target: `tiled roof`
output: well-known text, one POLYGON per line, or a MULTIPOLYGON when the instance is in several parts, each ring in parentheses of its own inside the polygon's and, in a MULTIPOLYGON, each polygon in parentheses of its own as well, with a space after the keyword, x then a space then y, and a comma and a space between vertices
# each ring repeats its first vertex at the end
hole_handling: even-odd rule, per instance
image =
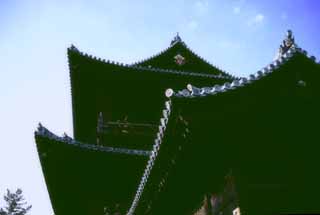
POLYGON ((166 93, 165 93, 167 97, 179 97, 188 98, 201 97, 210 95, 214 95, 229 91, 234 90, 247 85, 255 82, 263 77, 267 76, 279 68, 283 64, 290 60, 296 53, 300 53, 306 56, 313 61, 316 62, 316 58, 314 56, 308 55, 307 51, 299 48, 295 43, 289 50, 277 59, 257 72, 248 76, 243 78, 237 79, 231 82, 227 82, 222 85, 218 85, 198 88, 189 84, 187 85, 187 89, 180 90, 176 92, 172 89, 167 89, 166 93))
POLYGON ((74 45, 70 45, 72 46, 68 49, 69 52, 73 52, 78 54, 89 59, 90 59, 107 64, 131 69, 134 71, 138 70, 141 71, 153 72, 166 73, 181 75, 192 76, 204 77, 208 78, 221 79, 228 79, 232 80, 236 77, 234 77, 230 75, 225 75, 221 74, 217 75, 208 73, 202 73, 179 70, 165 69, 160 68, 143 66, 136 64, 126 64, 114 61, 107 60, 90 55, 86 53, 79 51, 74 45))
MULTIPOLYGON (((306 56, 314 62, 316 62, 316 58, 314 56, 308 55, 307 51, 300 48, 294 43, 286 52, 282 54, 274 61, 262 69, 246 78, 240 78, 222 85, 217 85, 210 87, 203 87, 199 88, 195 87, 190 84, 187 87, 187 89, 175 92, 171 89, 167 89, 165 93, 168 98, 172 97, 179 98, 190 98, 201 97, 218 94, 239 88, 250 84, 270 74, 280 67, 283 64, 292 58, 296 53, 300 53, 306 56)), ((138 204, 143 191, 148 179, 150 175, 150 172, 157 157, 158 152, 160 148, 161 143, 164 136, 164 132, 170 115, 171 109, 171 100, 166 101, 166 108, 164 111, 164 115, 161 119, 162 128, 160 128, 156 139, 154 145, 154 149, 150 156, 149 161, 137 190, 135 197, 129 210, 128 211, 127 215, 133 215, 138 204)))

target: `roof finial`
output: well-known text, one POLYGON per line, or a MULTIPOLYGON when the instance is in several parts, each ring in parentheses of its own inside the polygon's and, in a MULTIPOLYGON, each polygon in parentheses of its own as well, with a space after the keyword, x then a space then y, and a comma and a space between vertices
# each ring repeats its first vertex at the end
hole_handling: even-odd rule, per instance
POLYGON ((78 52, 79 51, 74 44, 71 44, 70 48, 69 49, 73 51, 77 51, 78 52))
POLYGON ((289 29, 287 32, 287 36, 285 40, 286 41, 286 45, 288 46, 292 46, 290 45, 294 44, 295 40, 294 42, 294 38, 291 30, 289 29))
POLYGON ((291 29, 287 30, 286 38, 285 38, 280 46, 278 53, 278 58, 279 58, 287 52, 295 43, 295 42, 292 31, 290 30, 291 29))
POLYGON ((171 46, 179 42, 182 42, 182 40, 180 36, 179 37, 179 32, 177 32, 176 36, 174 38, 171 42, 170 44, 171 46))

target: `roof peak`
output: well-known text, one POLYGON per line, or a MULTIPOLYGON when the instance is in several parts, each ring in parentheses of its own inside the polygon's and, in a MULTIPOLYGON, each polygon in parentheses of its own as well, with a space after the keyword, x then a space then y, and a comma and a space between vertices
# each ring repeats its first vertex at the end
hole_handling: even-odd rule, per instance
POLYGON ((174 37, 170 44, 170 46, 172 46, 177 43, 180 42, 182 42, 182 40, 179 34, 179 33, 178 31, 175 37, 174 37))

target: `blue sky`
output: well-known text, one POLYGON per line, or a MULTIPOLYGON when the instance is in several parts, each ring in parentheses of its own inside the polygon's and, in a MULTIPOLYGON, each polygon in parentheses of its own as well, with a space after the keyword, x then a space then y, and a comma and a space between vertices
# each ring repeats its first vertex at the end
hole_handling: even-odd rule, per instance
POLYGON ((33 133, 39 121, 57 134, 61 134, 65 131, 72 136, 72 117, 70 87, 66 51, 70 44, 75 44, 80 50, 103 58, 127 63, 131 63, 157 53, 167 47, 177 31, 184 41, 197 53, 215 65, 235 75, 244 76, 257 71, 272 60, 288 28, 292 29, 297 43, 319 59, 320 55, 319 35, 320 31, 320 0, 269 0, 264 1, 242 0, 163 0, 159 1, 143 0, 120 0, 114 1, 102 0, 80 1, 16 0, 0 0, 0 100, 0 138, 0 194, 4 193, 6 188, 22 187, 28 201, 34 205, 31 214, 36 215, 53 214, 36 150, 33 133))

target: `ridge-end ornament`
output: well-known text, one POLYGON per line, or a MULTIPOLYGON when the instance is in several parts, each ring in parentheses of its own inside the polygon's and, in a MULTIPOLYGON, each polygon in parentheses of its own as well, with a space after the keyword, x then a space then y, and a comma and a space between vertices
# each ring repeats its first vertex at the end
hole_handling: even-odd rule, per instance
POLYGON ((185 59, 182 55, 178 54, 174 57, 174 59, 176 63, 177 64, 181 66, 181 65, 185 64, 185 59))
POLYGON ((166 90, 165 93, 166 97, 170 98, 173 94, 174 93, 172 89, 170 88, 166 90))

